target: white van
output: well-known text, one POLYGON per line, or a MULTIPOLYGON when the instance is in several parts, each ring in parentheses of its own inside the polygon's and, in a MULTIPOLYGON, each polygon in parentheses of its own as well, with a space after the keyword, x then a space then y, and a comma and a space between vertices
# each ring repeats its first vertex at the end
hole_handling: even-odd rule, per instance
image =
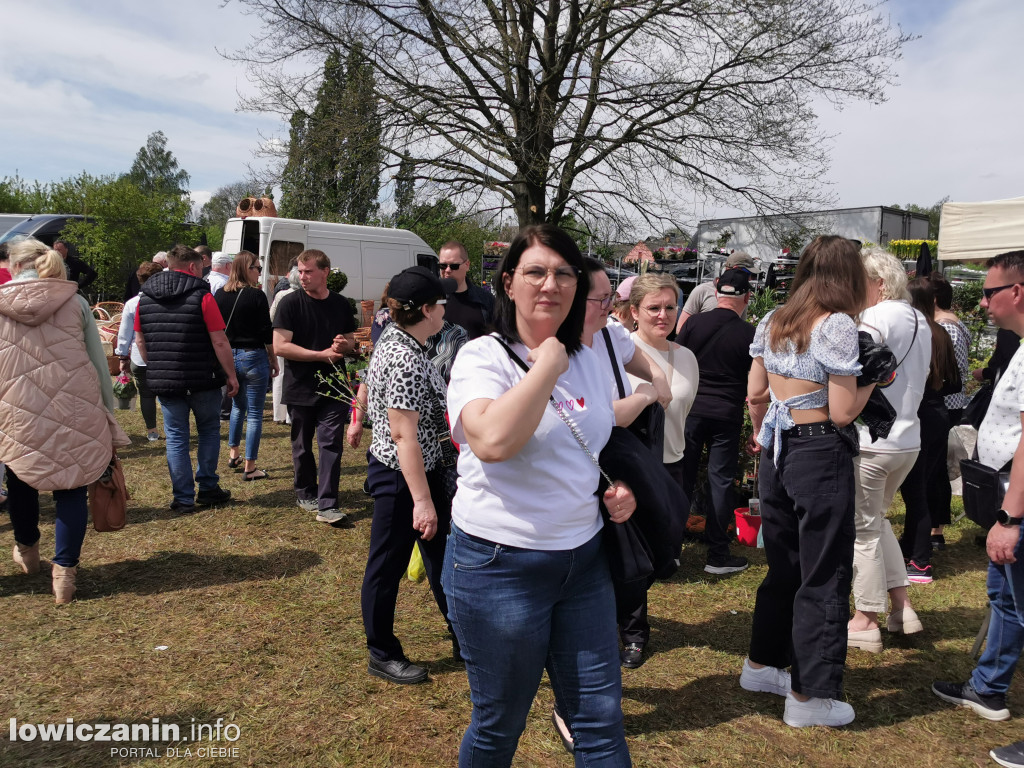
POLYGON ((261 277, 263 288, 270 298, 277 281, 287 273, 290 260, 306 249, 321 249, 331 260, 332 269, 339 269, 348 276, 348 284, 343 292, 346 297, 358 300, 373 299, 378 301, 387 282, 397 273, 410 266, 422 265, 437 273, 438 256, 419 236, 406 230, 268 217, 230 218, 226 224, 221 251, 231 253, 246 250, 258 255, 264 267, 261 277))

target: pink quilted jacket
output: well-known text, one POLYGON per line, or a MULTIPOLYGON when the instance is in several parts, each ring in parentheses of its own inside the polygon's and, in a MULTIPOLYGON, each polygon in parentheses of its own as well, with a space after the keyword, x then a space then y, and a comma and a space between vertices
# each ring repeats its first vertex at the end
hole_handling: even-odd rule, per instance
POLYGON ((130 441, 103 403, 97 372, 88 355, 83 337, 83 304, 75 298, 78 287, 71 281, 50 278, 10 282, 0 286, 0 458, 29 486, 44 491, 78 488, 97 479, 108 465, 114 445, 127 445, 130 441))

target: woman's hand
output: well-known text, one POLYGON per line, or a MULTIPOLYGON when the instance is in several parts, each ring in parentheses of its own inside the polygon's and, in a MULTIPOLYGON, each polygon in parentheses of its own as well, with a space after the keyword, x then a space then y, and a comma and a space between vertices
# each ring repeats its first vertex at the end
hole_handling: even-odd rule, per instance
POLYGON ((564 346, 556 337, 548 337, 539 346, 529 352, 527 359, 536 366, 544 366, 555 372, 556 377, 569 370, 569 359, 564 346))
POLYGON ((643 382, 638 384, 634 390, 634 394, 640 395, 641 397, 645 398, 647 405, 654 403, 659 401, 659 394, 655 387, 649 383, 643 382))
POLYGON ((433 503, 431 499, 414 502, 413 515, 413 528, 421 533, 421 538, 426 541, 431 540, 437 531, 437 516, 433 503))
POLYGON ((631 517, 636 508, 636 500, 631 490, 623 483, 617 481, 604 492, 604 502, 610 518, 614 523, 623 523, 631 517))
POLYGON ((360 443, 362 434, 364 428, 360 417, 358 420, 350 423, 346 432, 346 440, 349 446, 354 449, 358 448, 360 443))

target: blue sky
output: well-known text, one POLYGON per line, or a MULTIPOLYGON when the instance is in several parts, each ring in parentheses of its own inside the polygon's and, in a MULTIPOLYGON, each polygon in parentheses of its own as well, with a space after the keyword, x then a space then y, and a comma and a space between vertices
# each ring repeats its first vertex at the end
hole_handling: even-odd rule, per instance
MULTIPOLYGON (((95 174, 124 172, 151 131, 162 130, 182 167, 191 174, 193 199, 202 203, 216 187, 244 178, 249 165, 262 163, 252 155, 263 140, 285 134, 285 127, 273 116, 237 112, 238 96, 255 94, 243 66, 223 59, 217 51, 242 46, 259 27, 234 2, 222 7, 220 0, 179 0, 164 4, 123 0, 95 0, 89 4, 63 0, 0 0, 0 15, 6 26, 0 68, 0 177, 18 172, 23 178, 52 181, 85 171, 95 174)), ((843 206, 915 202, 927 205, 946 195, 965 201, 1024 196, 1024 152, 1020 151, 1024 115, 1019 38, 1024 29, 1024 3, 1019 0, 895 0, 882 9, 906 30, 923 37, 908 45, 896 69, 900 79, 883 106, 853 105, 838 113, 825 103, 818 112, 823 130, 833 136, 830 188, 843 206)), ((706 209, 694 211, 695 219, 728 212, 706 209)))

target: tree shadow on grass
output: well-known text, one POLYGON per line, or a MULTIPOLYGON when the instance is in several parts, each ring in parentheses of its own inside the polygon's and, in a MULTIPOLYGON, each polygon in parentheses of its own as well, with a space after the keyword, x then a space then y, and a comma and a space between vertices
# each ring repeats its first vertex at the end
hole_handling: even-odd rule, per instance
MULTIPOLYGON (((43 724, 59 727, 66 724, 67 717, 74 719, 74 727, 89 726, 83 736, 103 734, 96 726, 110 725, 105 737, 112 739, 119 734, 113 728, 122 723, 130 727, 146 725, 148 729, 135 733, 141 737, 145 732, 156 739, 131 741, 67 740, 66 732, 61 731, 61 739, 45 741, 37 735, 32 741, 0 739, 0 765, 16 765, 28 768, 59 766, 75 766, 79 768, 108 768, 112 765, 134 765, 144 761, 165 760, 176 755, 187 760, 185 750, 191 750, 191 759, 205 764, 212 760, 209 752, 199 753, 200 749, 237 749, 235 761, 247 755, 245 725, 233 723, 230 714, 202 709, 195 709, 172 713, 104 713, 93 717, 77 712, 71 703, 57 718, 37 718, 25 713, 11 712, 20 726, 43 724), (235 725, 228 734, 234 741, 225 737, 224 726, 235 725), (216 728, 218 717, 222 719, 219 737, 216 728), (177 726, 178 739, 174 740, 175 730, 170 726, 177 726), (160 722, 154 727, 154 717, 160 722)), ((229 751, 224 757, 230 760, 232 755, 229 751)))
MULTIPOLYGON (((161 551, 144 560, 129 560, 97 566, 79 568, 77 600, 87 600, 115 594, 129 593, 143 595, 253 581, 275 580, 292 576, 315 567, 322 561, 318 553, 306 550, 280 548, 264 555, 204 555, 188 552, 161 551)), ((24 592, 28 583, 23 573, 0 577, 0 598, 24 592)), ((50 580, 48 571, 45 567, 40 574, 30 577, 33 587, 38 580, 50 580)))

